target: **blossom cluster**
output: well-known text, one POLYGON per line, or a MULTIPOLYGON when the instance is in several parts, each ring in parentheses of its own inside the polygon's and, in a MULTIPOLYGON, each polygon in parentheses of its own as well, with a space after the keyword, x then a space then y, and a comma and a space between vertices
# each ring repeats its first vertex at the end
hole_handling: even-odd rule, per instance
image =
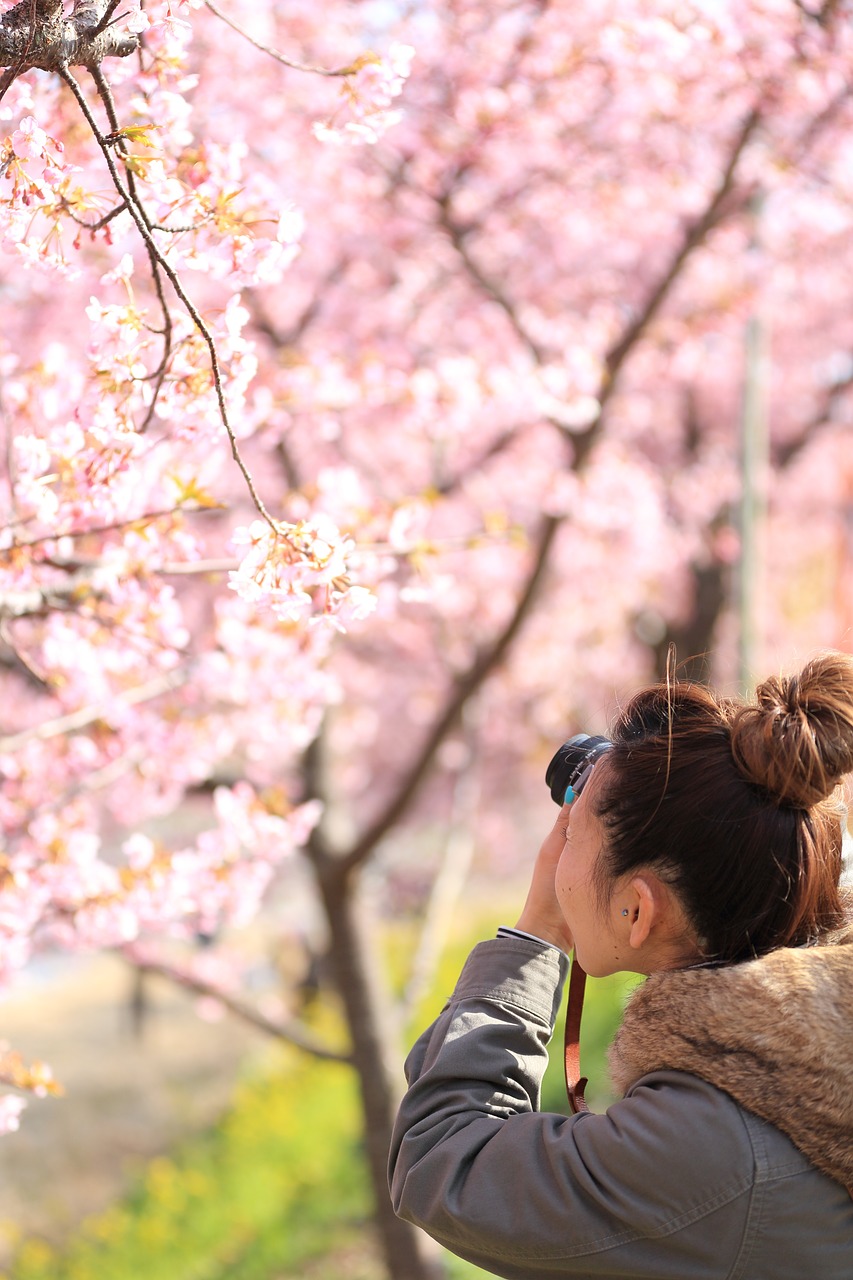
MULTIPOLYGON (((200 0, 131 0, 127 27, 141 36, 139 55, 107 67, 118 128, 86 76, 81 76, 120 183, 58 76, 19 75, 0 102, 0 238, 6 257, 0 395, 9 481, 0 490, 0 608, 4 721, 0 750, 0 973, 9 977, 41 945, 141 947, 157 934, 205 932, 250 919, 293 850, 309 839, 317 805, 298 806, 305 753, 324 721, 338 756, 337 801, 380 812, 401 772, 401 741, 429 740, 453 681, 460 689, 502 634, 520 635, 463 731, 478 740, 494 824, 510 822, 498 779, 521 776, 551 738, 648 672, 670 631, 732 649, 725 572, 739 553, 732 527, 746 322, 765 307, 773 316, 772 456, 786 472, 785 513, 771 514, 781 596, 766 612, 767 630, 845 628, 850 493, 848 244, 850 224, 849 22, 823 25, 788 3, 616 0, 606 7, 472 0, 416 6, 232 2, 227 12, 252 40, 229 31, 200 0), (696 603, 720 598, 720 618, 695 617, 696 603), (355 56, 368 36, 389 54, 355 56)), ((476 753, 452 737, 436 752, 436 786, 476 753)), ((16 1102, 0 1103, 0 1128, 16 1120, 16 1102)))
POLYGON ((317 517, 296 524, 272 527, 259 520, 235 530, 232 539, 237 546, 249 546, 238 568, 229 574, 229 585, 243 599, 268 609, 281 621, 296 621, 317 606, 318 589, 322 602, 319 613, 343 630, 343 618, 360 621, 375 608, 375 598, 368 588, 351 584, 348 574, 348 561, 356 547, 352 539, 343 535, 328 518, 317 517))
POLYGON ((213 798, 217 825, 201 833, 193 844, 172 850, 139 831, 124 841, 120 859, 106 856, 88 804, 71 802, 54 811, 46 809, 33 818, 5 861, 3 890, 0 899, 0 976, 7 983, 39 947, 97 948, 124 945, 151 931, 182 936, 216 932, 224 926, 244 924, 254 916, 278 868, 306 841, 320 814, 316 802, 290 807, 277 792, 266 801, 247 783, 237 783, 233 788, 217 787, 213 798))
POLYGON ((393 102, 400 96, 409 75, 415 51, 411 46, 395 42, 384 58, 371 54, 362 55, 354 65, 352 73, 345 76, 341 91, 341 104, 335 113, 325 122, 316 122, 313 127, 315 137, 322 142, 357 144, 374 144, 401 119, 401 111, 392 107, 393 102))

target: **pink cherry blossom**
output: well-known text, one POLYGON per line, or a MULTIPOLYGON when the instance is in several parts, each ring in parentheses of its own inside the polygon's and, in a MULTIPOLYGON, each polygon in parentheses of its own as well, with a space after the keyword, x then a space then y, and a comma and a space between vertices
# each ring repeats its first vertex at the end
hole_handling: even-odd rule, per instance
POLYGON ((48 140, 47 135, 32 116, 25 116, 20 122, 19 126, 12 135, 12 145, 17 156, 22 159, 37 159, 44 156, 48 140))
MULTIPOLYGON (((306 755, 319 732, 334 764, 334 805, 354 843, 389 809, 434 731, 441 739, 372 870, 383 905, 424 876, 421 853, 458 803, 459 762, 471 758, 481 794, 468 818, 483 850, 514 871, 527 854, 549 744, 571 728, 597 727, 637 682, 650 679, 670 637, 709 651, 721 683, 737 683, 736 528, 746 332, 757 323, 769 342, 766 414, 771 436, 761 634, 769 669, 814 646, 850 643, 853 570, 849 265, 853 180, 849 75, 853 35, 847 0, 821 25, 792 3, 612 0, 596 6, 470 1, 409 6, 228 4, 235 32, 200 1, 132 0, 116 28, 144 37, 133 57, 104 59, 120 128, 112 132, 90 77, 73 70, 101 134, 95 137, 67 83, 34 67, 15 78, 0 103, 0 238, 7 302, 1 339, 0 621, 4 718, 0 740, 0 977, 5 983, 43 947, 117 947, 141 958, 254 918, 272 894, 294 916, 288 880, 326 810, 306 755), (463 714, 442 720, 457 690, 472 691, 463 714)), ((206 977, 226 989, 218 957, 206 977)))

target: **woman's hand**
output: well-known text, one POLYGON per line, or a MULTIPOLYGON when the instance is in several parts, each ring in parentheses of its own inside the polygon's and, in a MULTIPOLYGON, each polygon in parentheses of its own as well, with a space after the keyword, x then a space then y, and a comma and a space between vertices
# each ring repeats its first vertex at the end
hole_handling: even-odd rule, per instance
POLYGON ((517 924, 517 928, 556 945, 566 952, 570 952, 574 943, 558 903, 555 891, 555 873, 565 844, 571 806, 565 804, 560 811, 554 826, 541 845, 534 867, 533 876, 525 905, 517 924))

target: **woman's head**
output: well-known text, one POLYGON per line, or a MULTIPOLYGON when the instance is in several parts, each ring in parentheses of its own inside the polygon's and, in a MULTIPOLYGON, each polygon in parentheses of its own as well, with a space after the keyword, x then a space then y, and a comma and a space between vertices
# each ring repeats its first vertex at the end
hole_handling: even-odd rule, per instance
POLYGON ((596 786, 588 799, 601 826, 602 849, 594 870, 600 902, 609 901, 615 887, 647 871, 674 893, 703 958, 734 962, 780 946, 807 944, 844 922, 839 887, 841 868, 841 809, 834 792, 843 775, 853 768, 853 657, 832 652, 812 660, 797 676, 770 679, 760 686, 753 704, 720 698, 696 685, 663 685, 640 692, 625 706, 613 734, 613 747, 596 766, 596 786))

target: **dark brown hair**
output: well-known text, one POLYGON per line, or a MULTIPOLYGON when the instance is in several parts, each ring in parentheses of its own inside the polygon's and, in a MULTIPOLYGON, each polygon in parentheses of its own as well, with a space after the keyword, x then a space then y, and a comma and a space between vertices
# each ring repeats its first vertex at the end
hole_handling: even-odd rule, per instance
POLYGON ((595 806, 606 832, 601 868, 602 886, 645 867, 653 870, 675 890, 700 941, 705 958, 730 962, 765 953, 778 946, 810 944, 845 922, 845 911, 839 888, 842 865, 842 807, 835 792, 841 777, 853 768, 853 657, 829 652, 810 661, 797 676, 767 679, 758 689, 753 704, 720 697, 694 684, 661 684, 637 694, 623 710, 613 734, 613 747, 603 759, 595 806))

